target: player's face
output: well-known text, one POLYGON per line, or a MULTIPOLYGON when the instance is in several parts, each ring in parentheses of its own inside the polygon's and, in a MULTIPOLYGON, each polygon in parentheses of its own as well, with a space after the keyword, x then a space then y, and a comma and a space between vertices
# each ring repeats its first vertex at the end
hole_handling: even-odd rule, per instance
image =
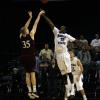
POLYGON ((75 54, 71 51, 69 52, 70 54, 70 58, 73 59, 74 55, 75 54))
POLYGON ((60 33, 65 33, 66 31, 66 27, 65 26, 61 26, 60 29, 60 33))
POLYGON ((45 43, 45 49, 48 49, 49 48, 47 43, 46 45, 45 43))
POLYGON ((81 34, 80 39, 84 39, 84 36, 82 35, 81 34))
POLYGON ((99 34, 94 35, 96 36, 96 39, 99 39, 99 34))

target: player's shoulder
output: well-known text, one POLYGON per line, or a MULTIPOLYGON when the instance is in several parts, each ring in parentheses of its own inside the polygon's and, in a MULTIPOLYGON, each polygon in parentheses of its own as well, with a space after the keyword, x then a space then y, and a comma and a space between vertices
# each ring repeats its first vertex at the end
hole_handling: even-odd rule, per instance
POLYGON ((77 56, 76 59, 78 62, 81 62, 79 58, 77 56))
POLYGON ((71 35, 66 32, 65 34, 66 36, 70 36, 71 35))
POLYGON ((20 33, 19 37, 21 40, 22 34, 22 33, 20 33))
POLYGON ((65 38, 69 38, 70 36, 71 35, 66 32, 64 35, 67 37, 65 38))
POLYGON ((54 29, 59 30, 55 25, 54 28, 54 29))
POLYGON ((44 52, 45 50, 46 49, 42 49, 41 52, 44 52))
POLYGON ((53 50, 49 49, 48 48, 49 52, 53 52, 51 51, 53 50))
POLYGON ((77 58, 75 55, 74 60, 78 61, 79 60, 78 57, 77 58))
POLYGON ((93 39, 92 42, 95 42, 96 40, 97 39, 93 39))

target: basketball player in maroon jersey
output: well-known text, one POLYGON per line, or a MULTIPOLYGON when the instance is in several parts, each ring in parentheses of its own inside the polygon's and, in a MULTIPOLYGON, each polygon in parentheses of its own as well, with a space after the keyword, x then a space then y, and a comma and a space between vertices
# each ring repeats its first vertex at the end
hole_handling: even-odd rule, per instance
POLYGON ((45 13, 44 11, 40 11, 36 19, 31 31, 29 33, 29 29, 28 29, 30 22, 32 18, 32 12, 30 11, 28 12, 29 18, 25 25, 21 28, 20 33, 20 37, 22 49, 21 56, 21 61, 25 69, 26 75, 26 82, 28 90, 28 95, 31 99, 38 98, 40 97, 37 95, 36 84, 36 83, 35 70, 34 72, 35 66, 35 61, 34 48, 35 50, 34 43, 34 37, 36 32, 37 26, 39 22, 41 15, 45 13))

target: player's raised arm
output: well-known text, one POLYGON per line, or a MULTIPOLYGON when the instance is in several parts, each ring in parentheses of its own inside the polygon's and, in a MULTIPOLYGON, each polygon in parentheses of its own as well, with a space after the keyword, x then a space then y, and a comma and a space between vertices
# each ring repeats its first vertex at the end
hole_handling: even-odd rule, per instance
POLYGON ((29 32, 28 28, 32 18, 32 12, 30 11, 28 11, 29 18, 23 27, 21 27, 20 32, 20 36, 21 38, 22 34, 28 34, 29 32))
POLYGON ((29 18, 25 24, 24 27, 27 28, 29 27, 30 22, 32 18, 32 13, 33 12, 29 11, 28 10, 29 18))
POLYGON ((42 15, 47 22, 51 28, 54 34, 54 35, 59 34, 59 29, 56 27, 55 26, 53 22, 52 22, 50 18, 49 18, 44 14, 42 15))
POLYGON ((52 30, 53 30, 55 26, 53 22, 52 22, 50 18, 48 18, 45 14, 41 15, 43 16, 50 26, 52 30))
POLYGON ((36 19, 34 24, 30 33, 30 34, 33 38, 36 32, 37 26, 39 22, 41 15, 45 13, 43 10, 41 11, 40 11, 36 19))

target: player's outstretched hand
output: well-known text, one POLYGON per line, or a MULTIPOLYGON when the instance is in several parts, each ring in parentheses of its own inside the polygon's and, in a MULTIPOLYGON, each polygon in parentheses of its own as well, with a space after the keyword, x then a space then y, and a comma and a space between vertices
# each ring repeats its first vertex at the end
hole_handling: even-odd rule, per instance
POLYGON ((38 14, 43 15, 45 14, 45 11, 41 9, 40 8, 40 13, 38 14))
POLYGON ((32 17, 32 11, 28 11, 29 17, 32 17))

